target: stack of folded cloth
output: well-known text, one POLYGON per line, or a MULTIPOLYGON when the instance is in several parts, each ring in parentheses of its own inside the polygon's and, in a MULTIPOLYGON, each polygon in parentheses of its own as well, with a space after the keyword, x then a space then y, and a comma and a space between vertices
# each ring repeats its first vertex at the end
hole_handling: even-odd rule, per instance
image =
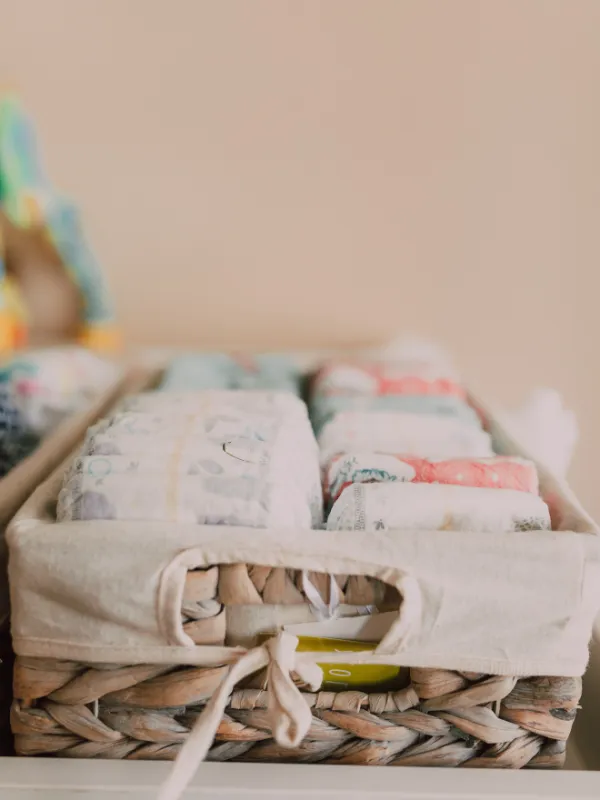
POLYGON ((305 404, 292 394, 261 391, 206 390, 194 392, 151 392, 126 398, 120 410, 90 429, 80 454, 66 473, 58 504, 58 520, 108 519, 181 522, 201 524, 307 529, 322 525, 322 499, 318 451, 305 404))
POLYGON ((4 475, 21 460, 31 454, 43 437, 53 430, 60 422, 70 415, 82 411, 91 402, 102 394, 118 378, 119 370, 116 364, 82 347, 69 345, 22 353, 8 361, 0 370, 0 476, 4 475))
POLYGON ((300 372, 293 359, 280 354, 244 355, 235 356, 223 353, 193 353, 179 356, 172 360, 165 373, 160 388, 168 391, 218 389, 228 389, 286 391, 298 395, 300 391, 300 372))
POLYGON ((319 371, 312 382, 311 415, 319 440, 329 530, 464 530, 491 532, 549 529, 550 525, 549 509, 539 496, 536 465, 523 459, 496 456, 489 437, 450 366, 444 362, 419 361, 329 364, 319 371))

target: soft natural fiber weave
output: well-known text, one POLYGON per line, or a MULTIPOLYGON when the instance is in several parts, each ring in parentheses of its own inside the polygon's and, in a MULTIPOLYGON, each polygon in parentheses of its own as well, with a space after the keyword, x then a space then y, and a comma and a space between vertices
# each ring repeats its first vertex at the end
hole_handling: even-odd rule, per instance
MULTIPOLYGON (((358 691, 302 693, 312 712, 312 725, 303 743, 295 749, 283 748, 273 740, 266 714, 268 691, 257 689, 234 690, 207 758, 213 761, 301 762, 373 765, 523 768, 557 768, 564 764, 566 746, 581 692, 581 678, 540 678, 522 679, 413 668, 407 687, 395 692, 366 694, 358 691)), ((17 754, 83 758, 144 759, 174 760, 202 708, 222 680, 227 668, 170 668, 163 665, 112 668, 38 659, 16 658, 12 723, 17 754)))

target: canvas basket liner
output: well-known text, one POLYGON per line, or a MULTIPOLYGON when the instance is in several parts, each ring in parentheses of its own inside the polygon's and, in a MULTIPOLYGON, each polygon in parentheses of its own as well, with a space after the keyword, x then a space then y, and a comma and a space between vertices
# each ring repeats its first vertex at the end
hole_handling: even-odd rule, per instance
MULTIPOLYGON (((245 651, 242 647, 196 646, 182 628, 181 604, 187 571, 212 565, 241 563, 374 577, 397 588, 402 600, 396 619, 374 652, 302 654, 306 660, 351 663, 379 663, 473 671, 499 675, 581 676, 586 667, 592 625, 600 600, 600 557, 598 529, 569 489, 539 465, 541 493, 551 510, 554 531, 489 534, 443 531, 361 532, 283 531, 167 523, 88 521, 56 523, 55 508, 63 470, 59 469, 31 495, 8 529, 13 641, 16 655, 111 664, 155 663, 208 665, 235 662, 245 651)), ((470 398, 484 418, 499 453, 529 457, 498 425, 493 413, 478 399, 470 398)))

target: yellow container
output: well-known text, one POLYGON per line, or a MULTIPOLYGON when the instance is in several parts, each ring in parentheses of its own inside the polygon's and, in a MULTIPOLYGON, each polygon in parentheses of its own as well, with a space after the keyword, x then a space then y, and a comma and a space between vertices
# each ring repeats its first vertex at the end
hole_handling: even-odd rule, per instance
MULTIPOLYGON (((366 689, 381 689, 400 680, 401 667, 389 665, 368 664, 319 663, 324 675, 322 690, 366 689)), ((350 652, 373 651, 378 644, 373 643, 339 639, 310 637, 299 637, 297 652, 350 652)))

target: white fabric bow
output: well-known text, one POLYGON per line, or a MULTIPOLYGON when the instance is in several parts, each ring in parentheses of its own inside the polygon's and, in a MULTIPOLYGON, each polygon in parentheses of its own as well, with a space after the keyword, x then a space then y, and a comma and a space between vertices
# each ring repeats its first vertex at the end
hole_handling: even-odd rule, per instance
POLYGON ((230 696, 236 684, 244 678, 266 666, 269 691, 268 710, 273 735, 278 744, 285 747, 297 747, 306 735, 312 722, 312 713, 292 679, 291 674, 295 674, 315 692, 320 688, 323 677, 321 668, 306 657, 296 653, 298 638, 283 631, 262 645, 249 651, 233 664, 223 681, 202 712, 184 744, 167 779, 159 791, 157 800, 178 800, 208 752, 230 696))

